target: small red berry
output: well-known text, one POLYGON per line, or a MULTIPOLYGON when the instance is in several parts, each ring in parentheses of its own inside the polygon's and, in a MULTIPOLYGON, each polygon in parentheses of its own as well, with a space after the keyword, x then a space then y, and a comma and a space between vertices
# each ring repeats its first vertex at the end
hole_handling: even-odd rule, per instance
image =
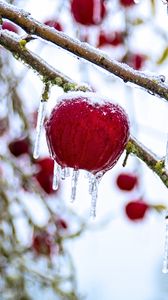
POLYGON ((98 47, 107 46, 105 45, 110 45, 116 47, 122 44, 123 44, 124 36, 122 32, 117 32, 117 31, 109 33, 104 33, 106 32, 101 31, 98 38, 98 47))
POLYGON ((20 139, 16 139, 9 143, 8 147, 11 153, 16 157, 18 157, 23 154, 29 154, 30 152, 30 143, 28 138, 27 137, 20 139))
POLYGON ((94 93, 84 93, 82 92, 64 94, 60 99, 53 110, 49 119, 45 124, 46 133, 48 144, 54 160, 62 167, 71 167, 75 169, 83 169, 91 172, 95 174, 101 171, 103 173, 112 168, 116 163, 124 149, 129 137, 129 123, 127 115, 122 108, 118 105, 108 101, 102 100, 102 98, 94 93))
POLYGON ((48 232, 44 231, 43 232, 35 233, 33 237, 32 245, 32 249, 34 250, 37 255, 41 255, 50 256, 52 253, 53 255, 55 245, 54 244, 53 238, 48 232))
POLYGON ((135 175, 127 173, 122 173, 117 176, 116 183, 119 189, 126 191, 130 191, 133 190, 138 183, 138 177, 135 175))
POLYGON ((106 10, 105 1, 103 0, 72 0, 71 3, 71 12, 76 22, 80 23, 80 24, 89 26, 92 25, 96 25, 100 24, 103 20, 106 14, 106 10))
POLYGON ((132 201, 130 202, 126 205, 125 210, 126 214, 129 219, 134 221, 143 219, 146 213, 149 208, 149 205, 143 201, 139 200, 135 200, 137 201, 132 201))
POLYGON ((133 0, 120 0, 120 4, 125 7, 129 7, 135 4, 135 1, 133 0))
POLYGON ((48 157, 44 157, 46 158, 40 159, 36 161, 35 162, 39 168, 38 172, 35 175, 36 180, 37 180, 41 187, 47 194, 51 194, 55 192, 52 188, 53 176, 54 165, 54 161, 50 158, 48 157))
POLYGON ((54 28, 59 31, 63 31, 62 25, 58 22, 55 20, 49 20, 44 23, 44 24, 54 28))
POLYGON ((5 29, 12 32, 17 33, 18 33, 18 27, 14 24, 12 22, 4 21, 2 24, 2 29, 4 29, 5 31, 5 29))

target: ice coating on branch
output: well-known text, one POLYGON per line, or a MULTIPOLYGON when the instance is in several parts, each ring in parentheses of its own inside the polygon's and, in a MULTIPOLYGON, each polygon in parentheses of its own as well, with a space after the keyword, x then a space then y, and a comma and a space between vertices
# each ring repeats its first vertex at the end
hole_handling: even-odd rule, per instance
POLYGON ((168 135, 167 133, 167 137, 166 150, 165 163, 165 167, 168 171, 168 135))
POLYGON ((162 272, 164 273, 168 273, 168 211, 165 217, 165 239, 164 252, 163 265, 162 272))
POLYGON ((33 156, 36 160, 39 156, 39 150, 41 134, 42 130, 45 117, 46 107, 46 103, 45 101, 41 101, 39 107, 37 119, 36 134, 34 149, 33 156))

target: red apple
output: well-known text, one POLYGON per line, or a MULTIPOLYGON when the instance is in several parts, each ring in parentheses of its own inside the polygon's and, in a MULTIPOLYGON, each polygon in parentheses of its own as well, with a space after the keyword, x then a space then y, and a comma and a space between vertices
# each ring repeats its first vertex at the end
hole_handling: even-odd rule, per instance
POLYGON ((138 70, 142 69, 144 65, 147 58, 144 54, 136 53, 130 53, 126 55, 124 59, 124 63, 125 62, 131 67, 137 70, 138 70))
POLYGON ((29 154, 30 152, 30 143, 28 138, 26 137, 22 138, 16 139, 10 142, 8 146, 9 149, 12 154, 16 157, 18 157, 23 154, 29 154))
POLYGON ((119 0, 121 5, 125 7, 131 7, 131 6, 135 5, 135 1, 133 0, 119 0))
POLYGON ((45 124, 46 134, 49 147, 53 158, 61 167, 70 167, 76 169, 83 169, 91 172, 95 174, 99 172, 104 173, 115 165, 120 156, 124 150, 129 137, 129 123, 127 115, 123 109, 118 105, 101 98, 101 97, 94 93, 75 92, 73 93, 69 92, 61 97, 52 112, 48 120, 45 124))
POLYGON ((36 180, 37 180, 41 187, 47 194, 51 194, 55 192, 52 188, 53 176, 54 165, 54 161, 50 158, 48 157, 46 157, 42 159, 39 159, 36 161, 35 162, 38 168, 38 170, 36 174, 35 175, 36 180))
POLYGON ((130 191, 132 190, 137 186, 138 182, 138 177, 136 175, 128 173, 124 173, 124 172, 122 173, 117 176, 116 183, 119 189, 123 190, 124 191, 130 191))
POLYGON ((44 24, 54 28, 59 31, 63 31, 62 25, 58 22, 55 20, 48 20, 44 22, 44 24))
POLYGON ((103 20, 106 14, 106 10, 105 1, 103 0, 71 0, 71 12, 76 22, 81 24, 84 25, 90 26, 91 25, 96 25, 100 24, 103 20))
POLYGON ((5 29, 7 30, 18 34, 18 28, 14 23, 7 21, 3 21, 2 25, 2 29, 6 30, 5 29))
POLYGON ((125 212, 128 218, 133 221, 140 220, 142 220, 145 216, 145 215, 149 208, 149 205, 145 202, 141 200, 134 200, 136 201, 132 201, 127 204, 125 208, 125 212))
POLYGON ((98 47, 100 47, 110 45, 116 47, 122 44, 123 44, 124 38, 123 32, 117 31, 113 31, 115 32, 108 33, 101 31, 98 38, 98 47))

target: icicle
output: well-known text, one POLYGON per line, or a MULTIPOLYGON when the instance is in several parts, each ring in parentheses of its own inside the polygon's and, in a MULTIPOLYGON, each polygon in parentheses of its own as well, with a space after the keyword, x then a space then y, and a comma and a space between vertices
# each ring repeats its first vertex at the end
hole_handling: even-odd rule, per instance
POLYGON ((61 179, 64 180, 65 180, 66 176, 65 171, 66 173, 65 167, 64 167, 62 168, 61 169, 61 179))
POLYGON ((91 203, 90 216, 94 218, 96 217, 96 207, 98 192, 98 182, 96 177, 94 177, 93 179, 92 177, 92 182, 90 187, 91 197, 92 197, 91 199, 91 203))
POLYGON ((163 265, 162 272, 164 273, 168 273, 168 213, 167 211, 165 218, 165 239, 164 252, 163 265))
POLYGON ((71 202, 75 202, 74 201, 76 197, 76 190, 79 174, 79 170, 75 170, 74 168, 72 176, 71 189, 71 202))
POLYGON ((93 178, 94 174, 93 176, 89 171, 87 175, 87 176, 89 180, 89 194, 92 194, 92 186, 93 178))
POLYGON ((57 165, 56 161, 54 161, 54 169, 53 178, 53 182, 52 186, 53 190, 57 190, 58 188, 59 182, 59 178, 60 168, 58 164, 57 165))
POLYGON ((64 168, 61 168, 61 179, 64 180, 65 180, 65 178, 70 176, 70 168, 66 167, 62 167, 64 168))
POLYGON ((36 133, 35 145, 34 148, 33 156, 36 160, 39 156, 39 151, 40 139, 43 125, 45 117, 46 103, 46 101, 41 100, 39 107, 37 120, 36 133))
POLYGON ((165 167, 168 171, 168 135, 167 133, 167 137, 166 150, 165 163, 165 167))
POLYGON ((66 167, 65 168, 65 177, 69 177, 70 175, 70 168, 66 167))

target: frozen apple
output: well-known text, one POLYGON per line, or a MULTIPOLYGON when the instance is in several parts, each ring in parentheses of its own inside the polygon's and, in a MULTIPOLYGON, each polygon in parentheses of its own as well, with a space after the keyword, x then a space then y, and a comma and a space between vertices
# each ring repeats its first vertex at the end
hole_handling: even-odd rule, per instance
POLYGON ((92 196, 91 209, 91 215, 95 217, 95 210, 97 195, 97 188, 99 180, 103 174, 114 166, 124 150, 129 137, 129 123, 127 115, 123 109, 118 105, 92 92, 88 93, 80 92, 69 92, 60 97, 47 122, 45 123, 46 135, 50 153, 55 162, 64 170, 67 168, 73 168, 72 181, 72 186, 71 199, 74 200, 76 193, 76 187, 80 169, 88 171, 89 185, 89 192, 92 196))
POLYGON ((53 158, 61 167, 70 167, 76 169, 83 169, 95 174, 99 172, 105 172, 114 166, 122 153, 129 138, 129 123, 127 115, 123 109, 117 104, 107 101, 94 93, 81 93, 69 93, 62 96, 52 112, 50 117, 45 124, 45 126, 48 144, 53 158))

